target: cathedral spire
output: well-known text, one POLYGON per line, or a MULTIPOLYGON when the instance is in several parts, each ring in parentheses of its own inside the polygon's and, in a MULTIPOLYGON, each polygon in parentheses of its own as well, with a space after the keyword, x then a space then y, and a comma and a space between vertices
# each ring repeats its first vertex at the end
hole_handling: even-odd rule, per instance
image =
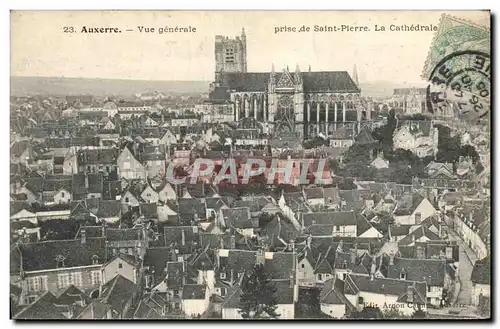
POLYGON ((354 64, 353 71, 353 77, 354 83, 357 85, 355 86, 359 86, 359 82, 357 69, 356 64, 354 64))

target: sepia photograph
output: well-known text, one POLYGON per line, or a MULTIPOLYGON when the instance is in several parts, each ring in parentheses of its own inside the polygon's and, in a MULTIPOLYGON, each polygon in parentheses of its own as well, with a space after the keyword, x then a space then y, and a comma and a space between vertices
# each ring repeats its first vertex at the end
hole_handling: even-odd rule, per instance
POLYGON ((10 10, 10 320, 320 320, 325 321, 392 320, 491 320, 491 49, 491 11, 311 11, 10 10))

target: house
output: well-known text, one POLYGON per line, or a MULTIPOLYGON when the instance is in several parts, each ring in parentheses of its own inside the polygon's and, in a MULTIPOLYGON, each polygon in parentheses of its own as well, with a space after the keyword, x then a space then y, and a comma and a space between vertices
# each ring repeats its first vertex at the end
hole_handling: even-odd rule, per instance
POLYGON ((344 281, 343 281, 336 277, 327 280, 321 290, 319 298, 320 307, 322 312, 334 318, 339 319, 346 317, 349 313, 355 311, 356 309, 352 303, 348 300, 344 294, 344 281))
POLYGON ((160 143, 162 145, 169 145, 176 144, 178 141, 176 135, 174 135, 170 129, 167 129, 161 138, 160 143))
POLYGON ((101 292, 98 300, 110 306, 112 319, 122 319, 127 318, 128 312, 132 306, 135 298, 138 292, 138 287, 132 282, 119 274, 106 283, 101 288, 101 292))
MULTIPOLYGON (((360 275, 351 273, 346 275, 343 294, 355 308, 359 311, 366 307, 376 307, 383 311, 384 309, 388 310, 395 309, 407 316, 411 316, 418 309, 425 311, 427 306, 426 297, 427 286, 425 282, 421 282, 399 279, 377 278, 374 276, 360 275)), ((332 289, 336 289, 335 284, 332 289)))
POLYGON ((221 208, 218 217, 218 222, 221 228, 228 228, 232 229, 245 236, 252 237, 256 235, 255 229, 259 227, 258 219, 252 218, 250 212, 249 208, 243 207, 245 208, 221 208))
MULTIPOLYGON (((398 241, 398 246, 414 246, 416 243, 432 241, 433 240, 440 240, 440 237, 430 229, 424 226, 418 226, 417 228, 411 227, 409 233, 405 237, 398 241)), ((394 231, 394 229, 391 230, 394 231)))
POLYGON ((412 193, 414 194, 405 193, 398 201, 394 210, 393 215, 394 221, 402 225, 407 225, 409 224, 416 225, 420 224, 420 222, 433 215, 436 214, 437 210, 427 198, 418 192, 412 193))
POLYGON ((10 149, 10 163, 21 163, 27 165, 34 157, 34 155, 30 140, 22 140, 20 141, 16 141, 11 144, 10 149))
POLYGON ((322 187, 308 187, 310 188, 305 188, 303 189, 304 197, 308 203, 312 206, 324 205, 325 203, 324 195, 322 187))
POLYGON ((490 299, 491 289, 491 271, 492 269, 489 255, 486 258, 476 261, 473 268, 471 276, 472 288, 472 292, 471 301, 472 305, 477 306, 481 306, 481 299, 484 298, 490 299))
POLYGON ((189 316, 198 316, 203 314, 208 308, 210 301, 210 297, 209 290, 206 285, 200 284, 184 284, 182 291, 182 308, 185 314, 189 316))
POLYGON ((118 153, 116 148, 99 148, 95 149, 85 149, 76 151, 72 150, 65 159, 63 167, 64 172, 77 173, 81 173, 85 172, 90 173, 105 172, 107 173, 116 172, 117 168, 117 159, 118 153), (75 154, 74 158, 72 155, 73 151, 75 154))
POLYGON ((147 171, 143 164, 139 161, 137 159, 128 147, 124 147, 117 159, 118 171, 119 177, 130 179, 141 179, 145 180, 147 176, 147 171))
POLYGON ((454 178, 453 169, 453 164, 451 163, 442 163, 431 161, 424 169, 429 178, 436 179, 452 179, 454 178))
POLYGON ((147 319, 151 320, 160 319, 165 319, 168 311, 169 305, 166 294, 161 294, 153 291, 144 295, 136 309, 133 316, 134 319, 147 319))
POLYGON ((32 303, 26 306, 20 308, 16 314, 12 314, 12 318, 16 320, 63 320, 68 319, 68 316, 63 313, 65 310, 57 306, 58 299, 53 293, 46 291, 32 302, 32 303))
POLYGON ((330 139, 330 147, 348 148, 354 144, 354 133, 353 129, 348 129, 347 127, 343 127, 336 130, 331 134, 330 139))
MULTIPOLYGON (((357 217, 354 211, 332 211, 330 212, 302 213, 302 225, 305 229, 311 231, 318 227, 321 231, 328 232, 328 235, 332 236, 357 237, 357 217), (323 230, 322 227, 328 226, 329 229, 323 230), (331 233, 329 230, 331 227, 331 233)), ((318 233, 313 235, 319 236, 318 233)))
POLYGON ((356 232, 358 237, 365 238, 382 238, 383 234, 374 227, 373 226, 363 215, 359 215, 358 217, 357 215, 357 223, 356 232))
POLYGON ((154 153, 146 153, 142 154, 142 159, 145 163, 146 169, 149 177, 163 177, 166 173, 166 157, 164 153, 160 152, 159 148, 156 148, 154 153))
POLYGON ((423 296, 426 298, 426 304, 441 307, 444 301, 444 295, 452 292, 455 278, 451 276, 447 268, 447 264, 445 260, 437 259, 413 259, 396 257, 391 254, 387 272, 387 278, 424 282, 426 283, 427 290, 423 296))
POLYGON ((147 184, 143 191, 141 192, 140 197, 145 201, 149 203, 157 203, 159 200, 159 194, 152 188, 150 184, 147 184))
POLYGON ((157 188, 159 200, 163 202, 167 202, 167 200, 177 200, 177 194, 172 185, 167 182, 161 187, 157 188))
POLYGON ((92 300, 78 316, 76 319, 81 320, 108 320, 113 319, 112 314, 111 306, 98 300, 92 300))
POLYGON ((104 264, 101 270, 102 284, 105 284, 113 279, 118 275, 122 276, 135 284, 139 283, 140 270, 140 266, 141 262, 139 258, 131 255, 127 254, 120 253, 104 264))
POLYGON ((403 149, 408 150, 415 154, 421 158, 428 156, 435 156, 438 148, 438 129, 433 125, 432 121, 411 121, 407 122, 402 122, 399 128, 394 132, 393 139, 393 149, 403 149))
POLYGON ((197 222, 206 219, 206 204, 200 199, 194 199, 182 198, 177 200, 178 206, 178 212, 180 221, 185 224, 190 224, 193 222, 197 222))
POLYGON ((101 281, 100 268, 106 261, 106 246, 104 238, 93 238, 87 237, 85 229, 81 229, 80 239, 70 240, 59 240, 22 244, 12 251, 20 257, 16 257, 11 261, 22 270, 21 282, 22 292, 20 298, 20 304, 28 304, 33 302, 43 293, 47 291, 55 293, 71 284, 83 291, 91 291, 99 287, 101 281))
POLYGON ((370 166, 378 170, 383 169, 388 169, 389 167, 389 161, 384 158, 383 152, 382 152, 378 154, 378 155, 370 164, 370 166))

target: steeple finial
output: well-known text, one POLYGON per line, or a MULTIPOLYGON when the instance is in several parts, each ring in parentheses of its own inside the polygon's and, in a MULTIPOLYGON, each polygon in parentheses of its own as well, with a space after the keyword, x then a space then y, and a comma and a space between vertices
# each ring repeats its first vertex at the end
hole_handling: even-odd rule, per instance
POLYGON ((242 36, 245 36, 245 30, 243 26, 242 30, 242 34, 241 32, 242 36))
POLYGON ((271 70, 273 74, 275 71, 274 62, 273 64, 272 62, 272 70, 271 70))
POLYGON ((359 86, 359 82, 357 69, 356 64, 354 64, 353 73, 353 77, 354 83, 357 85, 355 86, 359 86))
POLYGON ((311 72, 311 65, 309 65, 308 71, 311 72))

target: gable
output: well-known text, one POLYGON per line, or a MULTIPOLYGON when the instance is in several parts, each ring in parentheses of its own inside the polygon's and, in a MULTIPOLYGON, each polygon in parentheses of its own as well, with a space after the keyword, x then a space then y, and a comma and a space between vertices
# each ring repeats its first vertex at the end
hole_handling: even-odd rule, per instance
POLYGON ((406 127, 402 127, 396 134, 395 133, 394 140, 409 140, 414 139, 414 137, 409 131, 406 127))
POLYGON ((23 218, 32 217, 36 217, 36 214, 29 211, 25 209, 23 209, 9 218, 14 219, 23 218))
POLYGON ((293 88, 294 86, 294 84, 292 78, 290 74, 287 70, 284 70, 279 81, 278 80, 277 87, 280 88, 293 88))

